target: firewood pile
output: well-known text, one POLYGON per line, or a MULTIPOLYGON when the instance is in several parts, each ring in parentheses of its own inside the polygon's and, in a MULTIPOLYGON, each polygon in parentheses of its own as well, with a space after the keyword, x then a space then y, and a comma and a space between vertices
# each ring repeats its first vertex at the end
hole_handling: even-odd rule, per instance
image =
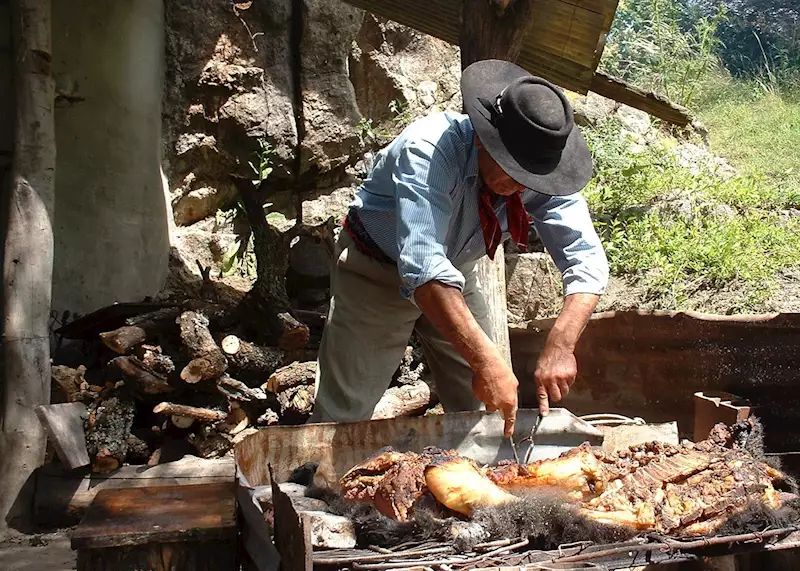
MULTIPOLYGON (((195 302, 169 305, 111 321, 101 311, 70 324, 73 330, 80 329, 85 344, 86 364, 52 364, 53 402, 81 402, 88 408, 83 428, 93 472, 111 472, 125 463, 155 465, 189 453, 205 458, 221 457, 231 452, 237 443, 264 426, 303 424, 310 418, 314 404, 314 384, 317 370, 316 353, 325 315, 306 311, 293 312, 300 321, 288 318, 284 334, 275 346, 251 342, 245 336, 248 330, 229 309, 209 302, 195 302)), ((409 346, 388 390, 375 409, 373 419, 438 413, 437 397, 423 377, 426 369, 420 348, 409 346)))

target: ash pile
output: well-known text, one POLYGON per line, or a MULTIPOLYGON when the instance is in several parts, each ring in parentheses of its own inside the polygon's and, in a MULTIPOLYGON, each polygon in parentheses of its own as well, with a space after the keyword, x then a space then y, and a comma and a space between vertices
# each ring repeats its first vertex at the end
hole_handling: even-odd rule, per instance
MULTIPOLYGON (((69 322, 59 332, 66 338, 75 340, 63 361, 54 360, 52 367, 52 403, 81 403, 86 406, 83 428, 93 473, 110 473, 125 464, 154 465, 179 459, 188 454, 207 459, 228 456, 237 444, 263 426, 304 424, 313 411, 317 351, 325 317, 322 313, 298 311, 288 318, 284 336, 270 346, 255 331, 259 324, 235 307, 199 300, 170 304, 119 304, 69 322)), ((440 413, 437 396, 423 377, 427 369, 419 346, 409 346, 390 386, 373 413, 374 419, 440 413)))
MULTIPOLYGON (((761 424, 755 416, 732 426, 717 424, 705 441, 674 444, 648 441, 610 454, 586 443, 561 454, 558 458, 519 464, 510 460, 483 466, 451 450, 429 447, 418 453, 384 448, 350 469, 340 479, 337 489, 314 486, 314 463, 298 466, 287 482, 277 485, 291 500, 296 511, 307 513, 316 561, 353 561, 355 551, 336 559, 336 550, 373 549, 364 561, 374 561, 375 549, 388 548, 387 554, 407 545, 434 545, 432 553, 467 554, 493 547, 513 545, 517 550, 554 550, 575 542, 603 545, 635 540, 676 542, 686 546, 694 537, 723 539, 739 534, 798 530, 800 502, 796 482, 763 454, 761 424)), ((265 487, 257 495, 268 522, 273 523, 275 508, 271 488, 265 487)))

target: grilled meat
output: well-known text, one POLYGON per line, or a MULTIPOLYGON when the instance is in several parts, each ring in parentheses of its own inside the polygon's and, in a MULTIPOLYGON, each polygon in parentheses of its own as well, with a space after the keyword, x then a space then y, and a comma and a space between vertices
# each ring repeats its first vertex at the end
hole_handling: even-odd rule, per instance
POLYGON ((781 504, 778 489, 786 477, 741 449, 725 447, 734 441, 724 435, 724 425, 716 429, 709 440, 677 446, 654 442, 635 446, 616 454, 605 454, 584 444, 553 459, 524 464, 504 462, 495 467, 480 468, 472 461, 450 451, 428 448, 421 454, 384 449, 370 459, 349 471, 340 481, 346 498, 372 501, 384 515, 403 521, 413 517, 414 506, 424 494, 430 493, 440 504, 469 517, 477 507, 503 505, 515 501, 517 496, 538 489, 559 490, 588 517, 599 522, 641 530, 652 530, 671 535, 686 535, 714 532, 730 515, 745 508, 752 499, 760 499, 767 507, 778 508, 781 504))

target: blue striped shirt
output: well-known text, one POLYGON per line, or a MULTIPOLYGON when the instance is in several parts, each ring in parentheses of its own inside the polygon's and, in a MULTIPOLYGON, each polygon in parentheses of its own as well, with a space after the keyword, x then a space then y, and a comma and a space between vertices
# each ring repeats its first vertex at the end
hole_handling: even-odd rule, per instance
MULTIPOLYGON (((467 115, 444 112, 429 115, 412 122, 393 142, 376 154, 372 169, 357 191, 354 203, 365 229, 378 246, 397 263, 402 282, 401 295, 413 301, 413 292, 418 287, 434 279, 462 290, 465 280, 458 267, 476 261, 487 253, 480 223, 478 161, 473 128, 467 115)), ((586 202, 580 194, 553 198, 525 188, 522 196, 526 209, 532 216, 535 229, 562 275, 565 295, 576 293, 603 294, 608 280, 608 264, 602 245, 595 231, 586 202)), ((510 237, 507 229, 505 200, 498 196, 494 206, 506 239, 510 237)))

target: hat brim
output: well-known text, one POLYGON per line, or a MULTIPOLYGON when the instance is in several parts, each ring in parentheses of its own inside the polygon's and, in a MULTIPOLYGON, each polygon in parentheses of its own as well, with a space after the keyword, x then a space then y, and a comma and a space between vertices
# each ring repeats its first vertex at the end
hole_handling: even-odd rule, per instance
POLYGON ((499 166, 514 180, 530 189, 543 194, 560 196, 574 194, 586 186, 592 176, 592 157, 584 138, 577 126, 572 129, 558 161, 533 169, 524 167, 516 160, 503 141, 497 128, 492 125, 490 113, 478 98, 493 101, 505 87, 518 78, 530 75, 527 71, 513 63, 501 60, 482 60, 467 67, 462 73, 461 88, 464 107, 483 146, 499 166))

